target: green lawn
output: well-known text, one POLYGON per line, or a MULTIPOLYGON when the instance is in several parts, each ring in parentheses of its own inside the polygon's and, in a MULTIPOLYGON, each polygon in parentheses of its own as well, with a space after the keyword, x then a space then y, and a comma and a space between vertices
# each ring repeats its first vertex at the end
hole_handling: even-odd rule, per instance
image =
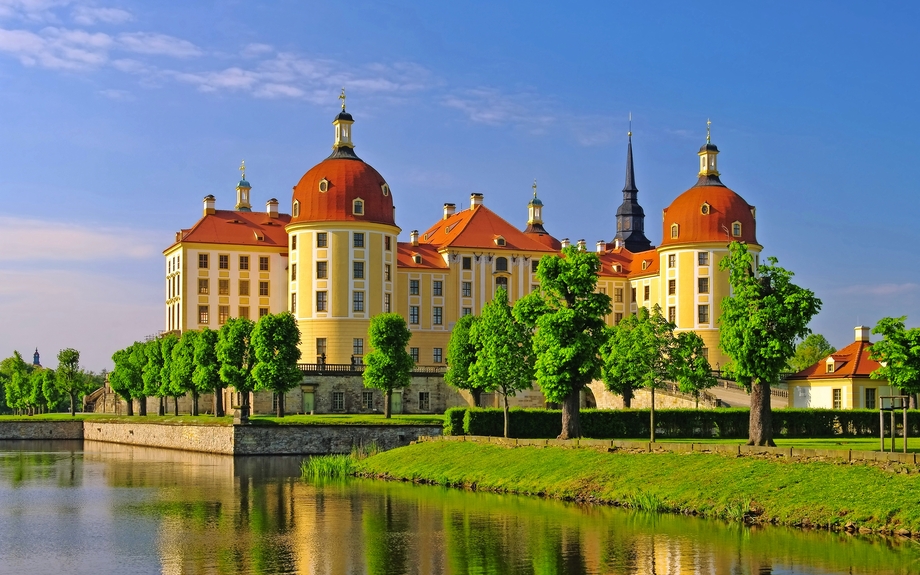
MULTIPOLYGON (((778 447, 792 447, 806 449, 825 449, 879 451, 879 439, 867 437, 854 438, 850 437, 834 438, 778 438, 774 440, 778 447)), ((665 443, 725 444, 746 444, 746 439, 659 439, 658 442, 665 443)), ((920 438, 914 438, 908 437, 908 452, 920 452, 920 438)), ((896 441, 896 451, 900 453, 903 449, 903 443, 900 435, 896 441)), ((891 443, 890 438, 886 438, 885 451, 890 450, 891 443)), ((647 438, 637 438, 631 440, 646 442, 647 438)))

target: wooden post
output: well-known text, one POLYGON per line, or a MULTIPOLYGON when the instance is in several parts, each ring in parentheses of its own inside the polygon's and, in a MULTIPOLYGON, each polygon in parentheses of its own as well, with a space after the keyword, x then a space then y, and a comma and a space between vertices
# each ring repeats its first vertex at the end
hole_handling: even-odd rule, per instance
POLYGON ((903 416, 903 426, 902 430, 903 440, 903 453, 907 454, 907 428, 908 424, 907 417, 907 404, 905 403, 902 410, 903 416))
POLYGON ((880 451, 882 452, 886 451, 884 446, 885 444, 884 421, 884 412, 881 406, 879 411, 880 419, 880 451))
POLYGON ((895 450, 895 439, 896 435, 895 422, 895 413, 894 406, 892 406, 891 415, 891 452, 893 453, 895 450))

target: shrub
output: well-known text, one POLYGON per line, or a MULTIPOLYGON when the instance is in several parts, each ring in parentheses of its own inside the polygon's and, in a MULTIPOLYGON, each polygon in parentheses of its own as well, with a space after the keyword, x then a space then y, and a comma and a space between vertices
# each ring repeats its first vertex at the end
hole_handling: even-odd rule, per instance
POLYGON ((444 419, 443 430, 444 435, 464 435, 464 425, 465 415, 468 409, 464 407, 454 407, 446 410, 444 419))

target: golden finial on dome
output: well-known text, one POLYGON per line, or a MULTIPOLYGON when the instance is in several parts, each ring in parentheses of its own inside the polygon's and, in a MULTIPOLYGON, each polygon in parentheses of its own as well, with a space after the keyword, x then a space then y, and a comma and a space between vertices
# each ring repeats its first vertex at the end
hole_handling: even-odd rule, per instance
POLYGON ((241 180, 245 180, 246 176, 245 175, 245 160, 242 160, 241 163, 240 167, 238 168, 241 173, 241 180))
POLYGON ((338 97, 341 101, 341 107, 343 112, 345 111, 346 107, 346 96, 345 87, 342 87, 342 89, 341 93, 338 97))
POLYGON ((533 197, 536 198, 537 198, 537 182, 536 177, 533 182, 532 188, 533 190, 533 197))
POLYGON ((711 124, 711 120, 707 118, 707 144, 711 144, 711 136, 710 132, 711 124))

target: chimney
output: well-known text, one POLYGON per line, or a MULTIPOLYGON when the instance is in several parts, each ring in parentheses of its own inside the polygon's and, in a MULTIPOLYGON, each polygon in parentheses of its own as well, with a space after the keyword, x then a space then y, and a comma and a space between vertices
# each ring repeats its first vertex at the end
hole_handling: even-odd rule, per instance
POLYGON ((607 247, 607 243, 603 240, 597 242, 597 246, 596 251, 598 253, 603 253, 606 251, 607 247))
POLYGON ((577 243, 578 248, 581 252, 586 250, 586 242, 584 239, 580 239, 577 243))
POLYGON ((869 342, 870 336, 870 327, 866 326, 858 326, 854 328, 855 334, 855 342, 869 342))
POLYGON ((443 219, 447 219, 451 216, 456 212, 456 205, 452 203, 445 203, 443 207, 443 219))
POLYGON ((412 230, 410 233, 410 242, 412 246, 418 246, 419 244, 418 240, 419 234, 418 230, 412 230))
POLYGON ((214 214, 216 211, 215 206, 216 200, 213 195, 207 195, 203 200, 204 206, 203 215, 207 215, 214 214))
POLYGON ((471 203, 471 209, 483 204, 483 194, 479 193, 472 193, 470 197, 471 203))
POLYGON ((266 202, 266 212, 270 218, 278 218, 278 205, 279 203, 277 199, 273 198, 266 202))
POLYGON ((561 245, 561 249, 564 249, 570 246, 570 241, 568 238, 564 238, 560 241, 561 245))

